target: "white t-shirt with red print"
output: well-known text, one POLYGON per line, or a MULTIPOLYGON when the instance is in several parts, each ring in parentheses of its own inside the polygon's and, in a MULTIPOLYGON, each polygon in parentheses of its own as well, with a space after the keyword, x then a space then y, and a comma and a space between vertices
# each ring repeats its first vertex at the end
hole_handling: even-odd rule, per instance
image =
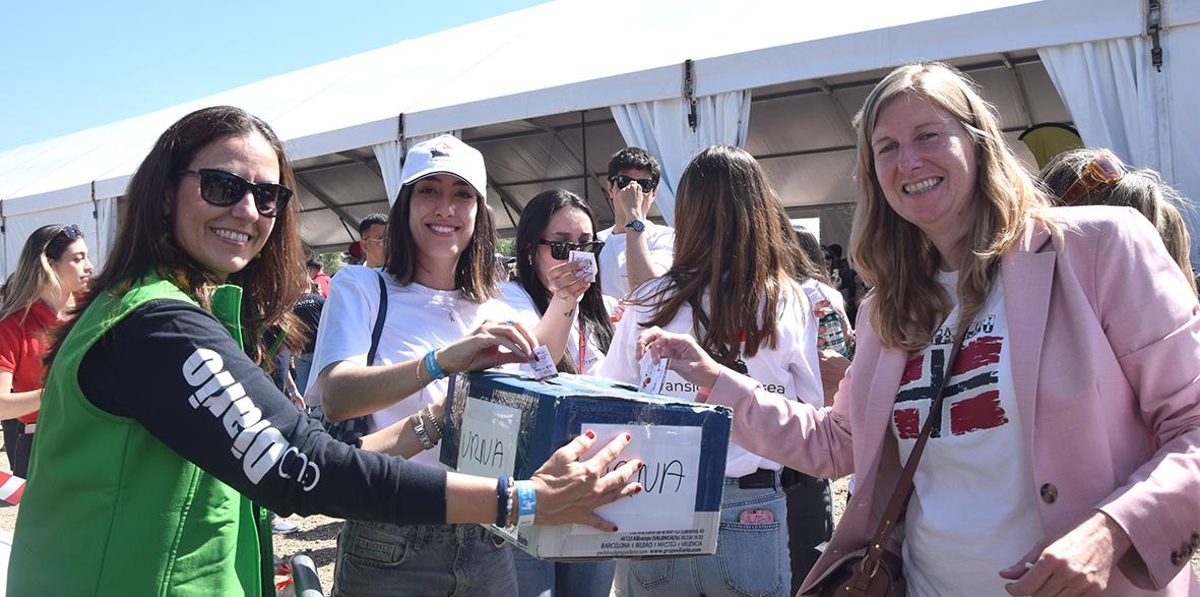
MULTIPOLYGON (((1018 562, 1042 537, 1028 447, 1024 441, 1012 379, 1011 354, 1002 284, 998 276, 986 304, 967 330, 947 387, 940 420, 936 422, 914 477, 915 489, 905 517, 904 563, 909 595, 920 597, 948 595, 1007 596, 999 571, 1018 562)), ((927 418, 954 336, 960 309, 956 306, 928 346, 908 360, 894 405, 891 431, 898 441, 901 463, 906 461, 927 418)), ((938 280, 952 297, 956 297, 957 273, 940 273, 938 280)))

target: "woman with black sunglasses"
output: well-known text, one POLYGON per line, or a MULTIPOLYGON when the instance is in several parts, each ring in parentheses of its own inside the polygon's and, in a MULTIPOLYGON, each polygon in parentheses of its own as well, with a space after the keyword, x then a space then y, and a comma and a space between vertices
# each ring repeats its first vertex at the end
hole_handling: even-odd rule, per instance
MULTIPOLYGON (((603 360, 611 342, 613 331, 609 313, 616 301, 601 294, 599 280, 587 286, 582 295, 574 292, 575 270, 566 268, 572 250, 598 253, 603 243, 595 240, 593 215, 589 205, 575 194, 565 190, 555 189, 539 193, 524 206, 516 233, 517 279, 504 285, 518 286, 517 293, 505 292, 506 297, 518 293, 531 298, 539 314, 551 317, 564 316, 572 322, 566 350, 558 364, 559 372, 594 374, 603 360)), ((522 551, 515 551, 514 557, 520 597, 606 597, 610 591, 615 566, 613 561, 569 562, 554 562, 538 560, 522 551)))
POLYGON ((65 320, 66 314, 74 305, 75 294, 86 287, 92 268, 82 231, 75 225, 51 224, 38 228, 27 239, 13 274, 5 286, 6 298, 0 312, 0 415, 3 419, 4 444, 13 473, 22 478, 27 476, 45 369, 43 359, 48 348, 47 333, 65 320))
MULTIPOLYGON (((37 442, 10 557, 8 595, 273 595, 271 537, 265 508, 284 514, 315 513, 393 523, 491 522, 516 507, 500 489, 507 480, 472 477, 420 466, 337 442, 293 406, 262 370, 273 362, 263 331, 283 325, 289 345, 300 341, 289 310, 307 286, 296 225, 300 210, 289 202, 296 181, 280 142, 267 124, 237 108, 214 106, 187 115, 164 132, 132 178, 112 254, 81 303, 81 312, 57 334, 45 387, 37 442)), ((531 480, 537 492, 537 521, 541 524, 580 523, 609 528, 592 510, 639 487, 625 483, 634 470, 627 465, 605 476, 604 469, 624 445, 624 437, 612 442, 597 459, 577 460, 594 441, 585 434, 559 451, 531 480)), ((445 347, 443 365, 486 365, 516 358, 495 353, 499 343, 528 348, 528 341, 501 330, 493 337, 474 336, 445 347)), ((415 443, 410 429, 395 441, 415 443)))

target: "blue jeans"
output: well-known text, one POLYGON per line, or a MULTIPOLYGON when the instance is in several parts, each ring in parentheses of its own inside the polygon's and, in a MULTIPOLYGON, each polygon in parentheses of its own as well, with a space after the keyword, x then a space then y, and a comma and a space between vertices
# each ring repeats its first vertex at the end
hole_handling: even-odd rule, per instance
POLYGON ((608 597, 612 586, 615 567, 615 560, 607 560, 560 562, 540 560, 518 548, 513 548, 513 557, 519 588, 517 595, 521 597, 608 597))
POLYGON ((785 492, 780 487, 744 489, 727 479, 722 500, 717 553, 710 556, 653 560, 630 560, 621 562, 627 569, 622 594, 626 597, 672 597, 690 595, 704 595, 708 597, 787 597, 791 595, 785 492), (739 514, 745 510, 768 510, 773 514, 774 523, 740 523, 739 514))
POLYGON ((508 545, 477 525, 417 525, 403 526, 347 520, 338 538, 332 597, 512 597, 517 590, 511 550, 508 545))

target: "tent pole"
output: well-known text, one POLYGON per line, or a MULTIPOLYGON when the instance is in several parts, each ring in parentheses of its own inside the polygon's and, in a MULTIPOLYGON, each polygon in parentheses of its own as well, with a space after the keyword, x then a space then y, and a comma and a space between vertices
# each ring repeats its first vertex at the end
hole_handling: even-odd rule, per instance
POLYGON ((590 169, 588 161, 588 156, 586 130, 586 111, 582 109, 579 113, 580 117, 580 127, 581 135, 584 197, 584 202, 590 204, 589 197, 589 187, 590 169))

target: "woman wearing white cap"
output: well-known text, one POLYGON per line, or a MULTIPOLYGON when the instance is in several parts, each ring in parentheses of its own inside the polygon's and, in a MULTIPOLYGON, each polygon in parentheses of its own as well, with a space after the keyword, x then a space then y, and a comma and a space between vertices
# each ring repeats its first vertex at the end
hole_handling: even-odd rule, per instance
MULTIPOLYGON (((527 339, 538 321, 535 312, 516 309, 500 301, 494 261, 496 231, 485 201, 486 176, 481 153, 448 134, 419 144, 409 150, 402 173, 402 187, 390 210, 386 265, 380 270, 355 267, 343 268, 333 280, 318 336, 313 370, 321 372, 310 389, 319 393, 326 417, 336 421, 370 414, 372 429, 383 430, 363 438, 363 447, 377 447, 406 457, 412 462, 439 468, 437 442, 448 373, 477 368, 478 363, 452 362, 441 348, 466 336, 489 336, 516 327, 527 339), (373 328, 380 309, 380 278, 386 294, 386 313, 373 364, 367 361, 373 328)), ((508 596, 517 593, 510 550, 477 525, 392 525, 350 520, 339 535, 334 595, 435 595, 508 596)), ((555 356, 562 353, 571 322, 559 324, 551 321, 534 329, 555 356)), ((509 351, 522 352, 516 344, 504 342, 509 351)), ((581 277, 578 294, 587 289, 587 280, 581 277)))

